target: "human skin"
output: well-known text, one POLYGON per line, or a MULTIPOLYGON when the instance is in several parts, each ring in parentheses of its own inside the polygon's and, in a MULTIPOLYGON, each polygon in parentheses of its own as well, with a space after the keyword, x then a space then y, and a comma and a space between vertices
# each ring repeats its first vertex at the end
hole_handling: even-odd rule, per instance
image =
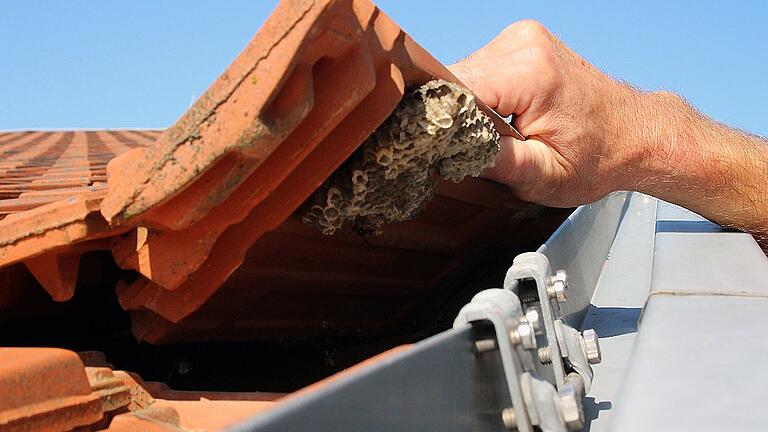
POLYGON ((483 174, 488 178, 506 184, 522 199, 550 206, 567 207, 593 202, 613 191, 626 190, 639 191, 688 208, 720 224, 752 233, 765 249, 768 244, 768 142, 707 118, 675 94, 667 92, 644 92, 606 76, 571 50, 537 22, 528 20, 512 24, 484 47, 450 68, 479 98, 503 116, 514 115, 514 125, 527 139, 522 141, 502 136, 502 150, 495 167, 483 174))

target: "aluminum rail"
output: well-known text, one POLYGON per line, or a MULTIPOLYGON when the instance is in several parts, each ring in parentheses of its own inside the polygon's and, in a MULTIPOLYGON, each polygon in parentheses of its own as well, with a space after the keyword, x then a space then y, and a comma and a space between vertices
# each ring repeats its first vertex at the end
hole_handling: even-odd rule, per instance
POLYGON ((509 394, 504 392, 504 378, 499 358, 495 356, 475 357, 473 348, 475 337, 471 328, 447 331, 332 380, 318 389, 299 395, 268 412, 257 416, 230 430, 237 431, 420 431, 428 430, 453 431, 481 430, 505 431, 500 414, 502 409, 510 404, 509 394))

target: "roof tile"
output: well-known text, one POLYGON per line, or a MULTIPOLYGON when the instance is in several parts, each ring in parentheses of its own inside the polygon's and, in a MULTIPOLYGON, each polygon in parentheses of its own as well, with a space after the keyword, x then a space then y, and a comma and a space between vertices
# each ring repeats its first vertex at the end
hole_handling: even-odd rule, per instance
MULTIPOLYGON (((456 286, 484 254, 540 236, 542 232, 521 230, 518 216, 529 211, 505 187, 476 179, 440 185, 436 198, 416 220, 386 227, 384 237, 368 239, 345 229, 329 238, 300 223, 297 211, 307 199, 391 113, 407 89, 436 78, 457 82, 456 78, 368 0, 284 0, 232 65, 175 124, 165 131, 100 131, 24 132, 0 134, 0 218, 0 267, 23 261, 54 299, 61 301, 72 297, 80 254, 93 249, 110 249, 119 266, 139 272, 138 279, 120 282, 116 289, 122 307, 131 310, 136 335, 152 342, 225 337, 214 329, 229 328, 228 337, 252 337, 256 328, 316 328, 323 322, 334 328, 392 325, 436 289, 456 286)), ((509 133, 509 126, 485 106, 501 133, 509 133)))

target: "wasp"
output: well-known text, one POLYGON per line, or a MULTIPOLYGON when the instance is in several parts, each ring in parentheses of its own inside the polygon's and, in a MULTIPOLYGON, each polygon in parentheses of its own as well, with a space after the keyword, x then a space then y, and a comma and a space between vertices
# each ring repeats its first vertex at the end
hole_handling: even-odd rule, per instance
POLYGON ((373 245, 369 243, 369 240, 374 239, 380 238, 383 233, 378 227, 372 224, 356 219, 352 227, 352 231, 357 235, 361 237, 367 246, 372 249, 373 245))

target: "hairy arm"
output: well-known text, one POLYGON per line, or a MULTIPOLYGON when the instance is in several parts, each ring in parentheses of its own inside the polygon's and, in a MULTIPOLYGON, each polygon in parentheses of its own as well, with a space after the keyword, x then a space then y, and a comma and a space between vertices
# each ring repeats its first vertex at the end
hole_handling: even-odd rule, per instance
POLYGON ((634 190, 649 194, 690 209, 718 223, 751 232, 765 247, 768 236, 768 142, 708 119, 676 95, 666 92, 645 93, 609 78, 565 46, 537 22, 521 21, 510 26, 487 45, 463 61, 451 67, 452 71, 482 99, 503 116, 514 115, 516 128, 529 139, 522 142, 505 136, 497 166, 485 174, 489 178, 506 184, 525 200, 553 206, 570 206, 593 202, 615 190, 634 190))
POLYGON ((627 185, 627 190, 637 190, 683 206, 723 225, 734 227, 752 233, 764 247, 768 244, 768 159, 768 142, 711 120, 698 112, 678 96, 667 93, 651 93, 640 96, 645 107, 643 111, 655 117, 655 125, 647 131, 637 131, 649 155, 646 159, 638 163, 639 169, 633 177, 633 182, 627 185))

